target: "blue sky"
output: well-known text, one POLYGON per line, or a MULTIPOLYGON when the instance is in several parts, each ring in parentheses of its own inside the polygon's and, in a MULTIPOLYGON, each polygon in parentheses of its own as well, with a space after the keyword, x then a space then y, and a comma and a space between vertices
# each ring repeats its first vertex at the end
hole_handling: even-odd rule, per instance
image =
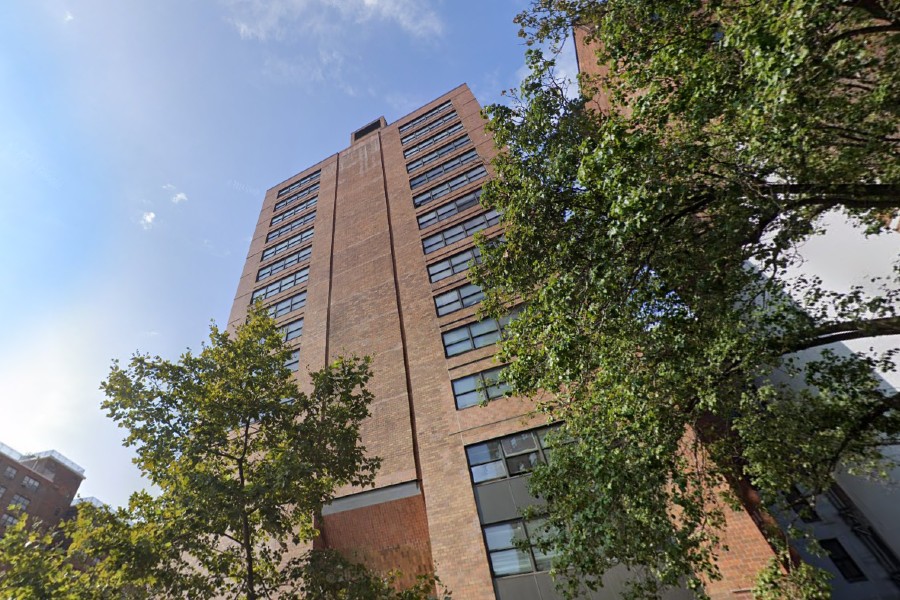
POLYGON ((483 104, 500 101, 500 91, 518 85, 525 53, 512 20, 527 0, 159 0, 121 3, 96 0, 13 0, 0 6, 0 276, 4 293, 0 295, 0 440, 22 452, 57 449, 87 470, 81 493, 120 505, 140 483, 129 452, 120 445, 123 434, 101 411, 99 386, 113 358, 125 360, 136 350, 173 358, 187 347, 198 348, 212 319, 225 323, 265 189, 348 145, 350 132, 384 114, 389 123, 465 81, 483 104))

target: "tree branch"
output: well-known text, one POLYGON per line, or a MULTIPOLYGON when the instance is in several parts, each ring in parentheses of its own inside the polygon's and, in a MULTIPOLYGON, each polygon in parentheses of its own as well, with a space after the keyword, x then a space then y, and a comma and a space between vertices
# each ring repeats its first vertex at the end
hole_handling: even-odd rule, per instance
POLYGON ((841 40, 859 36, 888 32, 896 32, 900 31, 900 25, 896 24, 889 24, 887 25, 880 25, 865 27, 844 31, 838 34, 826 41, 826 47, 832 46, 841 40))
POLYGON ((827 325, 819 328, 811 338, 792 347, 784 353, 791 353, 829 344, 863 338, 900 334, 900 317, 885 317, 861 321, 852 321, 827 325))

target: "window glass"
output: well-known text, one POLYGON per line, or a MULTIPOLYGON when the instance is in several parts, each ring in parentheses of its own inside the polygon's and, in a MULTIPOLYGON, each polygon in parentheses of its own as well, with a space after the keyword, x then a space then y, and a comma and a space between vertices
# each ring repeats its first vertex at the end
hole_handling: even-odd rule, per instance
POLYGON ((537 449, 537 443, 535 437, 532 432, 525 432, 503 438, 502 443, 503 450, 506 455, 511 455, 533 450, 537 449))
POLYGON ((495 479, 501 478, 506 476, 506 472, 504 466, 503 461, 497 461, 475 466, 471 468, 472 475, 474 483, 478 483, 495 479))
POLYGON ((492 441, 472 446, 466 448, 467 458, 470 465, 475 465, 500 459, 502 455, 499 441, 492 441))
POLYGON ((499 551, 490 553, 490 559, 493 572, 497 576, 501 576, 525 573, 533 571, 529 555, 525 552, 515 549, 499 551))
POLYGON ((489 526, 484 528, 485 539, 489 550, 499 550, 516 547, 516 543, 526 539, 525 532, 522 522, 518 521, 507 523, 503 523, 489 526))

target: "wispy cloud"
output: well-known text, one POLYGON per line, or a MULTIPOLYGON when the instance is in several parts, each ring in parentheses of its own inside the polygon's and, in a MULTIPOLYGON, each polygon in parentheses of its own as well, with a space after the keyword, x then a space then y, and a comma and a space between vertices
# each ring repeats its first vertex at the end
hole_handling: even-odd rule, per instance
POLYGON ((70 11, 66 11, 63 20, 68 23, 69 22, 73 21, 75 18, 73 15, 70 11))
POLYGON ((142 227, 146 230, 151 229, 153 225, 156 218, 156 214, 152 211, 148 211, 143 213, 140 219, 140 223, 142 227))
POLYGON ((188 196, 183 192, 179 192, 174 195, 171 198, 172 203, 177 204, 184 202, 188 200, 188 196))
POLYGON ((177 188, 174 185, 170 184, 167 183, 162 186, 162 189, 168 191, 173 191, 177 188))
POLYGON ((360 24, 375 20, 380 20, 394 23, 413 36, 423 38, 441 35, 444 28, 443 22, 425 0, 225 0, 230 14, 227 18, 235 27, 242 38, 264 40, 285 38, 290 31, 300 32, 304 34, 325 32, 334 29, 335 20, 360 24))

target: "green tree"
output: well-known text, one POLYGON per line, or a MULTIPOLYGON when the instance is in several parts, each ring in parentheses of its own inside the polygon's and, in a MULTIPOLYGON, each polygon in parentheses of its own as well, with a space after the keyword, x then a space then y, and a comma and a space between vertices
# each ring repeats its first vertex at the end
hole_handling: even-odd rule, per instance
MULTIPOLYGON (((188 351, 176 362, 136 354, 125 369, 115 363, 102 388, 108 398, 102 404, 112 418, 129 432, 125 443, 136 448, 136 464, 160 493, 133 495, 129 509, 131 525, 123 528, 118 518, 106 521, 108 535, 88 535, 84 547, 96 543, 115 559, 120 549, 128 553, 146 548, 152 555, 150 574, 158 593, 165 597, 297 598, 301 563, 295 547, 315 538, 314 516, 333 496, 335 488, 345 485, 367 486, 372 483, 380 459, 366 457, 358 429, 367 415, 371 395, 364 387, 370 376, 368 359, 341 359, 312 375, 313 392, 302 393, 286 364, 291 352, 277 326, 262 308, 256 308, 232 336, 212 325, 208 344, 197 354, 188 351), (122 545, 123 534, 131 541, 122 545)), ((112 561, 110 573, 119 573, 121 558, 112 561)))
POLYGON ((67 554, 63 541, 38 525, 21 516, 15 524, 7 526, 0 539, 0 597, 18 600, 43 600, 49 598, 65 600, 75 600, 82 597, 78 595, 79 574, 67 560, 67 554))
POLYGON ((506 226, 504 239, 482 245, 484 259, 473 275, 486 292, 485 311, 499 316, 518 303, 524 308, 508 329, 499 355, 515 393, 541 396, 540 409, 564 423, 575 443, 560 446, 551 464, 534 472, 532 488, 547 499, 557 572, 590 578, 617 564, 644 565, 654 576, 635 586, 635 593, 651 596, 683 580, 700 589, 704 579, 716 578, 722 483, 752 482, 767 503, 786 502, 781 494, 795 484, 815 495, 828 487, 838 463, 858 472, 879 473, 886 466, 880 449, 900 436, 900 396, 886 391, 872 370, 894 370, 896 349, 885 352, 837 350, 831 343, 900 333, 897 275, 873 279, 871 287, 837 291, 799 270, 801 244, 826 230, 826 216, 838 214, 864 235, 884 234, 900 203, 900 20, 896 1, 791 0, 784 3, 668 0, 538 0, 518 18, 529 44, 559 44, 576 24, 590 31, 604 75, 581 81, 586 96, 571 98, 540 50, 528 52, 531 72, 509 104, 486 109, 500 153, 482 202, 500 211, 506 226), (601 114, 587 96, 605 93, 613 108, 601 114))

